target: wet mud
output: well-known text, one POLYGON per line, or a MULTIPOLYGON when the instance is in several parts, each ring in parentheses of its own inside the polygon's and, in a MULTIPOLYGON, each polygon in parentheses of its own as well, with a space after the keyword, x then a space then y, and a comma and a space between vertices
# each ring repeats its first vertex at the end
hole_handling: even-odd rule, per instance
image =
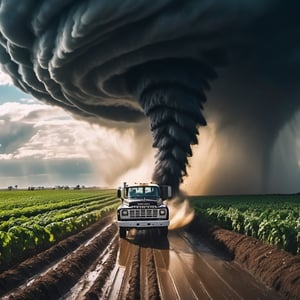
POLYGON ((199 219, 195 218, 188 230, 197 236, 203 236, 219 249, 223 249, 230 256, 232 260, 236 262, 248 271, 256 278, 267 286, 279 292, 280 296, 284 299, 300 299, 300 255, 293 255, 274 246, 265 243, 257 239, 215 226, 200 221, 199 219))
POLYGON ((112 214, 101 221, 45 251, 0 274, 0 299, 59 299, 63 300, 88 299, 249 299, 299 299, 300 291, 300 267, 299 256, 294 256, 251 238, 226 230, 203 223, 195 219, 188 228, 169 232, 168 238, 162 239, 156 230, 130 231, 125 240, 118 237, 118 228, 112 214))

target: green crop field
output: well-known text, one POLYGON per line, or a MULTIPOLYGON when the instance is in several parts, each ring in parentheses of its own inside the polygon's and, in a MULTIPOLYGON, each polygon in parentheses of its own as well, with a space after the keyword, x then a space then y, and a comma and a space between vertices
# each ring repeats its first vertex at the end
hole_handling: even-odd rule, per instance
POLYGON ((208 196, 190 197, 191 204, 200 218, 213 224, 218 225, 223 228, 233 230, 246 235, 252 236, 279 247, 294 254, 300 254, 300 194, 295 195, 263 195, 231 196, 208 196))
POLYGON ((7 267, 12 261, 19 260, 40 249, 45 249, 53 244, 99 220, 104 215, 111 210, 115 210, 119 203, 115 190, 84 189, 82 190, 47 190, 25 191, 20 190, 8 191, 0 191, 0 271, 7 267))

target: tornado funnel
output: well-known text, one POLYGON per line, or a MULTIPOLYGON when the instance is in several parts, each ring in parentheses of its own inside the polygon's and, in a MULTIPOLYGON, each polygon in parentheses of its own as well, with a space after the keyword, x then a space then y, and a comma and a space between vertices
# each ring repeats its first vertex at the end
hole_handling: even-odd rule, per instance
POLYGON ((179 190, 179 186, 183 179, 187 174, 188 157, 192 156, 192 152, 191 145, 197 144, 198 127, 207 125, 205 119, 202 113, 203 104, 206 100, 204 91, 209 88, 209 81, 215 78, 216 74, 211 66, 189 59, 167 59, 146 64, 131 71, 130 77, 135 82, 135 86, 137 97, 145 113, 150 119, 151 129, 153 136, 153 147, 158 149, 156 156, 156 164, 152 179, 159 184, 167 185, 171 185, 176 194, 179 190))

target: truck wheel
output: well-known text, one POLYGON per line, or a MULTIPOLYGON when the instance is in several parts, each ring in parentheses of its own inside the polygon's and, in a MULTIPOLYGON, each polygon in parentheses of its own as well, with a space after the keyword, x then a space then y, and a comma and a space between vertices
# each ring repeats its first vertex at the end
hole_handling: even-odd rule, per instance
POLYGON ((119 234, 120 238, 125 238, 126 236, 126 228, 120 227, 119 230, 119 234))
POLYGON ((168 233, 168 228, 166 225, 165 227, 161 227, 160 229, 160 233, 162 237, 167 237, 168 233))

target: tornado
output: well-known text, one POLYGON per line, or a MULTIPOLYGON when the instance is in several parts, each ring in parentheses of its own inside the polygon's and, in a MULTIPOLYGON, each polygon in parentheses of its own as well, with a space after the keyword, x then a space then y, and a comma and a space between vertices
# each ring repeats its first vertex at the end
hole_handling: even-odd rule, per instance
POLYGON ((197 144, 198 126, 206 126, 206 121, 203 115, 203 105, 206 100, 205 91, 210 87, 209 82, 217 76, 212 66, 194 60, 180 59, 168 59, 160 61, 156 61, 131 70, 129 78, 135 78, 135 94, 145 114, 150 120, 150 125, 153 137, 153 147, 157 148, 156 163, 152 179, 156 182, 163 185, 171 185, 175 194, 179 192, 179 186, 183 179, 187 174, 188 158, 192 156, 192 150, 191 146, 197 144))
MULTIPOLYGON (((171 185, 177 193, 182 182, 187 175, 194 145, 201 139, 201 126, 213 127, 219 143, 215 147, 219 157, 216 169, 212 171, 209 191, 213 193, 221 186, 226 193, 228 186, 238 186, 247 181, 248 188, 257 192, 267 192, 265 187, 270 174, 270 154, 282 128, 291 121, 300 109, 299 92, 300 65, 298 40, 300 24, 299 18, 300 4, 290 0, 256 0, 226 1, 218 0, 188 1, 164 0, 151 2, 144 0, 111 1, 39 0, 0 0, 0 68, 9 75, 16 87, 47 104, 59 106, 86 121, 115 128, 135 128, 149 117, 150 127, 153 137, 153 147, 157 149, 153 178, 157 183, 171 185), (247 176, 250 172, 256 180, 247 176)), ((295 176, 300 176, 298 167, 295 176)))

